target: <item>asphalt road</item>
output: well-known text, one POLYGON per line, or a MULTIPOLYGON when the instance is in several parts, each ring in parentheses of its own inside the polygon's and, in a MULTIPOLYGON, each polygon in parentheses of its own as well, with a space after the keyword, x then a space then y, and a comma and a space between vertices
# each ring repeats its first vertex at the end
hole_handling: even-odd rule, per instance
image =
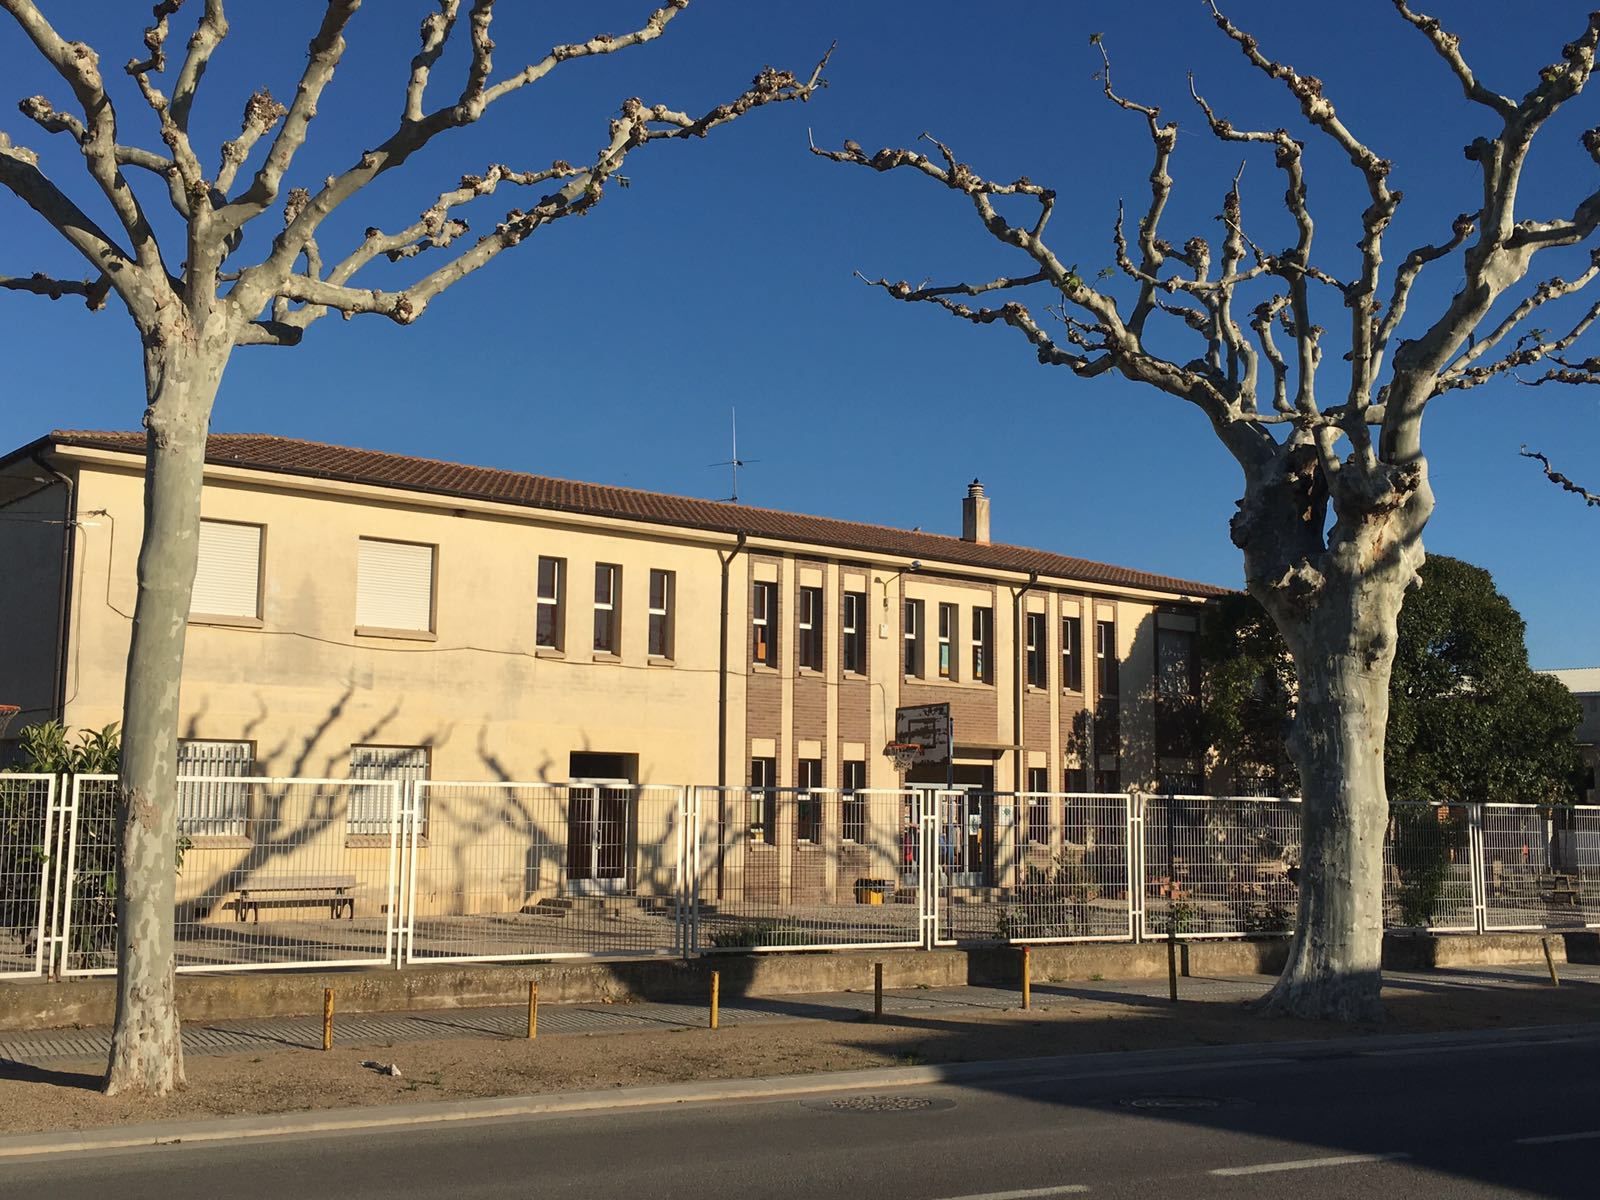
POLYGON ((1080 1059, 1064 1077, 992 1079, 976 1083, 477 1122, 14 1160, 0 1164, 0 1195, 68 1200, 284 1197, 407 1200, 412 1197, 747 1198, 825 1197, 829 1200, 1036 1200, 1055 1195, 1138 1198, 1547 1197, 1600 1197, 1600 1032, 1511 1032, 1498 1040, 1416 1039, 1266 1046, 1080 1059))

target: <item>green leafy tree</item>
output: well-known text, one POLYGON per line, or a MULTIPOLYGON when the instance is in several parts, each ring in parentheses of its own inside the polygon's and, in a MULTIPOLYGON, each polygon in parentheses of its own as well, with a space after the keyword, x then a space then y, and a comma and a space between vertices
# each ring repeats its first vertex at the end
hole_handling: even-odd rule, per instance
MULTIPOLYGON (((1392 800, 1427 800, 1454 803, 1501 801, 1548 803, 1572 801, 1581 765, 1575 731, 1582 715, 1577 700, 1557 680, 1529 668, 1524 621, 1484 569, 1449 557, 1433 556, 1421 568, 1422 586, 1409 597, 1399 617, 1385 757, 1387 791, 1392 800)), ((1293 664, 1283 641, 1256 601, 1240 593, 1216 601, 1199 641, 1207 738, 1218 750, 1219 766, 1243 787, 1290 792, 1299 786, 1285 736, 1296 714, 1293 664)))

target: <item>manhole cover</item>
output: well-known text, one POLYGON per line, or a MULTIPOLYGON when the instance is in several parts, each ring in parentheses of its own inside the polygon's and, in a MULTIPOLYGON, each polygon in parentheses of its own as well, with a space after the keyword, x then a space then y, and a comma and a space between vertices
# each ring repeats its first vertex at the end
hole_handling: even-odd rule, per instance
POLYGON ((1220 1107, 1224 1101, 1212 1097, 1164 1095, 1137 1097, 1121 1101, 1122 1105, 1130 1108, 1152 1110, 1187 1109, 1212 1109, 1220 1107))
POLYGON ((953 1108, 954 1102, 947 1099, 918 1096, 871 1095, 843 1097, 821 1100, 802 1101, 803 1106, 819 1111, 834 1112, 886 1112, 935 1111, 953 1108))

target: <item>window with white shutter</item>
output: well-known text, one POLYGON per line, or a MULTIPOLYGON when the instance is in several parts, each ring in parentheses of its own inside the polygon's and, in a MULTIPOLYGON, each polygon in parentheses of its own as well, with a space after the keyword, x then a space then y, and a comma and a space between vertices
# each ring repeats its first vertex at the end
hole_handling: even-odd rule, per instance
POLYGON ((261 551, 263 527, 259 525, 206 520, 200 522, 197 568, 190 606, 190 616, 250 620, 260 618, 261 551))
POLYGON ((254 743, 247 741, 181 739, 178 746, 177 783, 178 827, 181 833, 194 837, 243 837, 248 835, 248 802, 250 787, 242 778, 254 775, 254 743))
POLYGON ((435 547, 431 545, 363 538, 359 542, 356 624, 360 630, 433 633, 433 611, 435 547))
MULTIPOLYGON (((429 750, 422 746, 388 746, 356 745, 350 749, 350 779, 389 781, 405 784, 426 780, 429 775, 429 750)), ((348 833, 354 836, 388 836, 394 819, 390 793, 383 789, 355 787, 350 789, 348 816, 348 833)), ((425 808, 417 813, 420 835, 427 835, 427 814, 425 808)))

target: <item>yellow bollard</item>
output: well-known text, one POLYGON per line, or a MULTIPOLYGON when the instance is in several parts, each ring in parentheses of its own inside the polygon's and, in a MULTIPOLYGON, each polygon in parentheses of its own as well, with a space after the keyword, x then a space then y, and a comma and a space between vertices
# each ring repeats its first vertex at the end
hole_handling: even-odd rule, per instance
POLYGON ((876 962, 874 966, 874 1020, 880 1020, 883 1014, 883 962, 876 962))
POLYGON ((333 988, 326 988, 324 994, 323 1019, 323 1042, 322 1049, 329 1052, 332 1048, 333 1036, 334 993, 333 988))
POLYGON ((531 1040, 537 1037, 538 980, 530 980, 528 988, 527 1039, 531 1040))
POLYGON ((1021 972, 1022 1008, 1025 1012, 1031 1009, 1031 955, 1029 947, 1025 946, 1021 950, 1021 972))
POLYGON ((719 1026, 719 1010, 720 972, 715 971, 711 972, 711 988, 709 1022, 709 1029, 716 1030, 719 1026))
POLYGON ((1560 983, 1549 942, 1549 938, 1545 936, 1540 939, 1553 987, 1560 983))

